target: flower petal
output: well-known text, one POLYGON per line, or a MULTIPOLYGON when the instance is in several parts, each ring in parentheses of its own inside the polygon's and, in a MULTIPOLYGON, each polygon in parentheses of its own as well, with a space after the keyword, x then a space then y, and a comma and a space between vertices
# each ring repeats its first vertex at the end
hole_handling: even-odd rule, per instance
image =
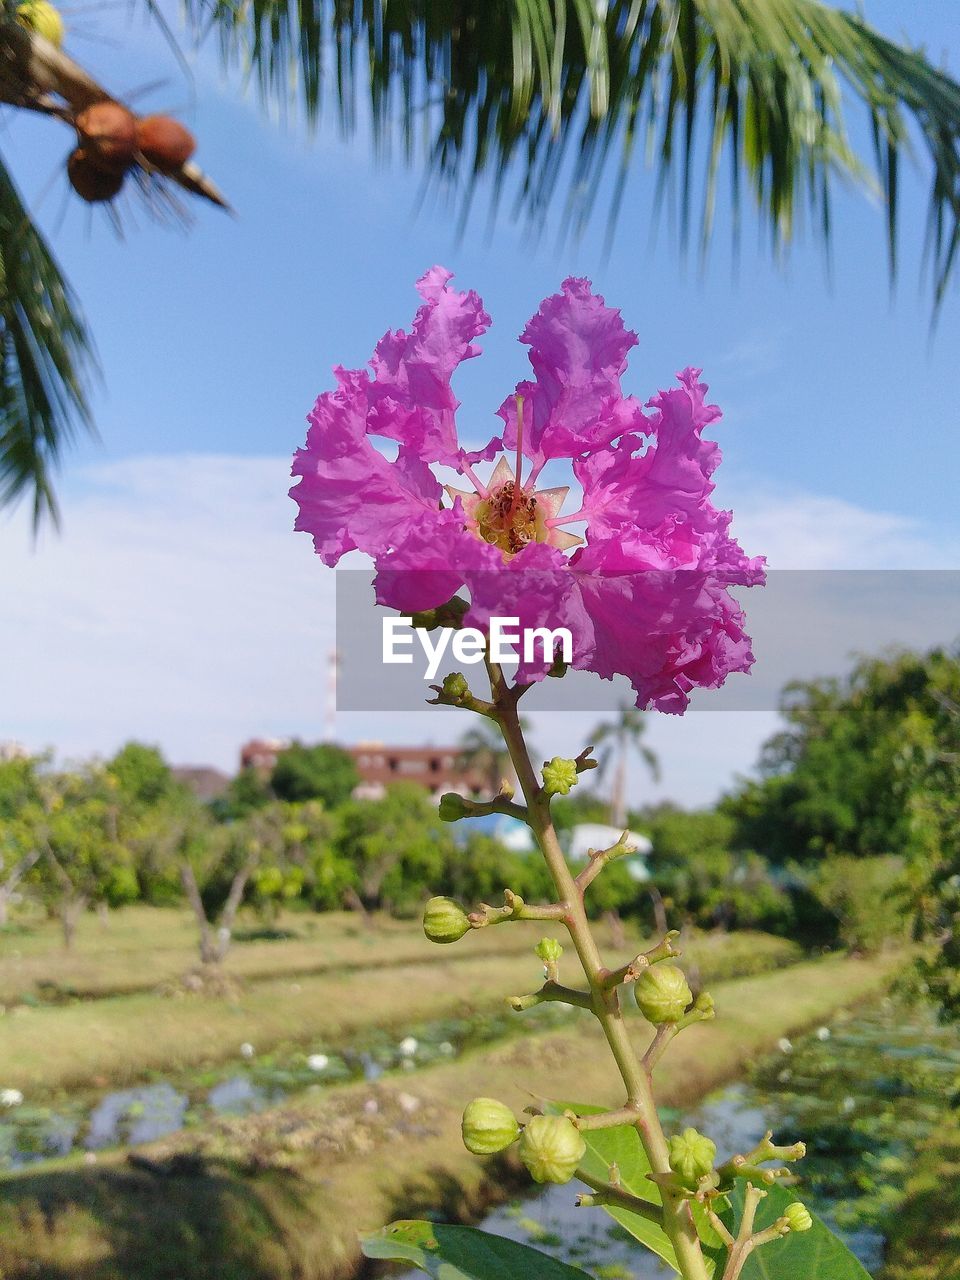
MULTIPOLYGON (((425 302, 418 310, 409 334, 401 330, 387 333, 377 345, 371 364, 374 376, 369 386, 368 431, 400 442, 422 460, 458 466, 460 454, 454 414, 459 405, 451 386, 451 378, 461 362, 481 354, 473 340, 483 334, 491 323, 479 296, 473 291, 461 293, 447 287, 452 274, 443 267, 434 267, 418 281, 417 288, 425 302)), ((470 457, 488 456, 489 445, 470 457)))
POLYGON ((529 356, 537 381, 523 381, 497 411, 505 423, 504 447, 514 450, 517 442, 516 395, 523 396, 523 452, 537 467, 550 457, 573 457, 611 441, 632 426, 641 411, 636 401, 621 394, 620 379, 625 369, 627 352, 638 342, 637 335, 624 326, 619 310, 607 307, 602 297, 593 294, 589 280, 570 278, 564 281, 560 293, 547 298, 521 334, 520 341, 530 346, 529 356))

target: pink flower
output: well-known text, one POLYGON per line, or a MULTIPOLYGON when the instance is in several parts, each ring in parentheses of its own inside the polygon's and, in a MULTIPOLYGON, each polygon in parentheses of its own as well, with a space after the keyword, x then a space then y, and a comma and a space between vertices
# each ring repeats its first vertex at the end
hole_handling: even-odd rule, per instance
MULTIPOLYGON (((557 294, 545 300, 522 334, 535 377, 520 383, 497 410, 504 429, 481 448, 468 453, 458 442, 451 378, 461 362, 480 354, 475 341, 491 324, 477 294, 449 289, 450 273, 436 266, 417 283, 423 301, 410 332, 389 332, 378 344, 368 371, 336 369, 337 388, 320 395, 310 415, 306 446, 295 454, 297 529, 311 532, 318 555, 331 567, 349 550, 360 550, 375 560, 377 603, 409 613, 439 605, 464 588, 470 596, 467 624, 483 627, 491 616, 520 617, 522 626, 568 626, 574 637, 574 665, 608 679, 620 673, 631 681, 640 706, 682 713, 693 687, 718 687, 729 673, 748 670, 753 660, 742 613, 729 588, 763 583, 763 559, 746 557, 729 532, 731 515, 710 502, 721 451, 701 433, 721 416, 694 368, 680 372, 677 385, 642 404, 620 388, 628 353, 638 339, 583 279, 567 279, 557 294), (565 459, 582 497, 578 509, 567 512, 569 487, 538 484, 545 466, 565 459), (464 477, 463 485, 441 485, 430 464, 453 468, 464 477), (377 437, 393 442, 391 458, 374 443, 377 437), (485 479, 476 468, 499 457, 485 479)), ((542 679, 548 662, 518 667, 517 680, 542 679)))

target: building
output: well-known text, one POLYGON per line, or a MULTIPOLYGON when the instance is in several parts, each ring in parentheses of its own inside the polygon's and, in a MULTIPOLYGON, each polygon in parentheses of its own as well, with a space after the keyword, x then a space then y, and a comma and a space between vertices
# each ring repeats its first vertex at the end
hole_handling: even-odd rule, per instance
POLYGON ((230 777, 219 770, 210 766, 172 766, 171 772, 175 780, 185 786, 204 804, 221 797, 227 790, 230 784, 230 777))
POLYGON ((389 746, 379 742, 366 742, 345 748, 354 760, 361 782, 355 794, 364 798, 379 798, 390 783, 411 782, 421 785, 432 794, 438 795, 451 790, 465 792, 484 791, 487 785, 482 772, 464 768, 459 750, 453 747, 417 747, 389 746))
MULTIPOLYGON (((489 791, 489 783, 481 770, 464 768, 459 750, 454 747, 389 746, 381 742, 363 742, 357 745, 341 747, 353 759, 361 781, 354 793, 357 798, 380 799, 388 785, 399 782, 414 782, 437 797, 445 791, 456 790, 468 793, 489 791)), ((267 738, 249 740, 240 748, 240 768, 257 770, 264 777, 270 774, 280 753, 290 746, 290 739, 267 738)))
POLYGON ((252 739, 242 745, 240 749, 240 770, 251 768, 264 775, 269 774, 272 770, 280 753, 292 744, 289 739, 273 738, 252 739))

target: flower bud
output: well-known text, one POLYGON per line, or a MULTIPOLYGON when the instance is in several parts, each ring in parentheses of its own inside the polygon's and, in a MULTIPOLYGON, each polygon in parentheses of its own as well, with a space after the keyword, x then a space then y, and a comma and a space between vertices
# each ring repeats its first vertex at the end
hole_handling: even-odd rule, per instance
POLYGON ((810 1229, 813 1225, 812 1216, 802 1202, 792 1202, 785 1210, 783 1216, 792 1232, 802 1232, 810 1229))
POLYGON ((538 943, 535 949, 536 955, 546 964, 554 964, 558 963, 563 953, 563 946, 555 939, 544 936, 538 943))
POLYGON ((452 672, 445 677, 442 683, 442 696, 452 701, 461 701, 470 693, 466 677, 460 672, 452 672))
POLYGON ((711 1173, 716 1155, 716 1143, 692 1127, 687 1129, 681 1134, 669 1138, 669 1161, 671 1169, 679 1175, 688 1187, 695 1188, 701 1179, 711 1173))
POLYGON ((467 816, 467 808, 464 798, 456 793, 445 793, 440 797, 439 808, 439 818, 445 822, 455 822, 467 816))
POLYGON ((512 1144, 520 1135, 520 1127, 513 1113, 506 1105, 495 1099, 480 1097, 474 1099, 467 1105, 462 1118, 462 1134, 464 1144, 468 1150, 477 1155, 489 1155, 503 1150, 512 1144))
POLYGON ((555 757, 544 764, 542 772, 544 792, 549 795, 567 795, 578 780, 576 760, 555 757))
POLYGON ((448 897, 437 896, 430 899, 425 906, 423 918, 423 930, 429 940, 436 943, 451 943, 459 940, 469 931, 470 925, 467 915, 460 904, 448 897))
POLYGON ((520 1158, 536 1182, 566 1183, 573 1177, 586 1151, 586 1145, 579 1131, 569 1118, 559 1116, 535 1116, 527 1123, 520 1138, 519 1151, 520 1158))
POLYGON ((660 963, 643 970, 634 985, 635 999, 643 1015, 654 1025, 679 1023, 692 999, 692 994, 683 971, 678 966, 660 963))

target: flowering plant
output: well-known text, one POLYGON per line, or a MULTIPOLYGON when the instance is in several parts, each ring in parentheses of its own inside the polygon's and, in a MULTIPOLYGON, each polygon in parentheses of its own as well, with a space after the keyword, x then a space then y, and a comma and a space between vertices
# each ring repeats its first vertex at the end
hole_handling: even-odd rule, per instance
MULTIPOLYGON (((583 1183, 579 1205, 600 1206, 686 1280, 733 1280, 753 1274, 755 1250, 766 1243, 763 1275, 796 1280, 850 1280, 867 1275, 846 1248, 781 1185, 804 1145, 776 1146, 768 1132, 752 1151, 718 1160, 715 1142, 691 1128, 667 1137, 654 1103, 653 1074, 677 1034, 715 1016, 712 997, 693 994, 679 966, 675 931, 619 969, 605 965, 587 917, 584 897, 609 862, 631 850, 626 838, 592 855, 576 876, 563 858, 550 806, 595 765, 589 746, 574 759, 555 758, 536 771, 524 740, 517 704, 532 684, 572 668, 630 680, 639 707, 683 713, 694 687, 714 688, 753 662, 744 616, 730 588, 763 583, 763 558, 747 558, 730 533, 731 514, 711 502, 720 451, 702 432, 720 416, 695 368, 678 374, 678 385, 643 404, 620 388, 628 353, 638 340, 584 279, 567 279, 523 329, 534 377, 519 383, 496 410, 502 425, 486 444, 467 450, 457 438, 452 375, 491 323, 477 294, 450 289, 450 273, 436 266, 417 283, 423 300, 410 331, 388 332, 378 344, 368 370, 336 369, 336 388, 319 395, 304 446, 294 458, 297 529, 308 531, 323 562, 332 566, 353 549, 373 557, 377 603, 412 614, 416 627, 484 627, 506 613, 526 627, 567 628, 574 641, 569 665, 550 652, 524 654, 512 682, 487 651, 490 696, 477 696, 459 671, 434 688, 436 703, 461 707, 494 721, 504 738, 524 800, 505 779, 497 795, 481 801, 447 793, 439 811, 446 821, 506 812, 529 824, 551 875, 557 901, 533 906, 506 888, 503 905, 468 910, 449 898, 432 898, 423 916, 426 936, 441 945, 457 942, 474 930, 517 921, 549 922, 567 929, 583 973, 584 986, 560 982, 561 944, 547 936, 536 945, 545 980, 537 992, 509 998, 518 1013, 549 1000, 586 1008, 597 1018, 624 1084, 623 1106, 609 1112, 579 1103, 542 1102, 523 1123, 496 1098, 474 1098, 463 1112, 463 1140, 470 1151, 487 1156, 513 1148, 536 1182, 583 1183), (643 1054, 623 1014, 630 991, 651 1033, 643 1054), (563 463, 582 495, 565 514, 570 485, 541 482, 563 463)), ((584 1274, 535 1250, 464 1228, 407 1221, 363 1241, 368 1255, 408 1260, 436 1277, 525 1276, 572 1280, 584 1274)))

